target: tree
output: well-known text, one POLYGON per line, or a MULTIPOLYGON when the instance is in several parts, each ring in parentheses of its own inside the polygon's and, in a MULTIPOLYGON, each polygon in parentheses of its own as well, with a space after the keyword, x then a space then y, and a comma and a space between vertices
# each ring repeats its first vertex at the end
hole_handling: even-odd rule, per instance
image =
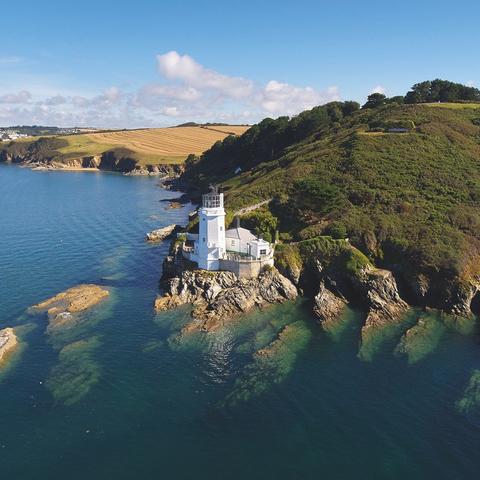
POLYGON ((413 104, 416 103, 439 102, 457 102, 461 101, 480 102, 480 90, 473 87, 466 86, 461 84, 439 79, 436 79, 432 81, 427 81, 415 84, 405 97, 405 103, 413 104))
POLYGON ((396 104, 400 105, 405 103, 405 97, 400 95, 398 96, 391 97, 386 100, 387 103, 390 104, 396 103, 396 104))
POLYGON ((367 98, 367 102, 364 104, 362 108, 376 108, 380 106, 385 105, 387 97, 383 94, 381 93, 371 93, 367 98))
POLYGON ((345 116, 349 115, 360 109, 360 105, 358 102, 352 101, 346 101, 343 103, 343 107, 342 109, 345 116))
POLYGON ((259 209, 248 214, 242 217, 242 221, 247 228, 254 231, 255 234, 262 237, 269 242, 274 242, 275 234, 278 224, 278 219, 267 209, 259 209))

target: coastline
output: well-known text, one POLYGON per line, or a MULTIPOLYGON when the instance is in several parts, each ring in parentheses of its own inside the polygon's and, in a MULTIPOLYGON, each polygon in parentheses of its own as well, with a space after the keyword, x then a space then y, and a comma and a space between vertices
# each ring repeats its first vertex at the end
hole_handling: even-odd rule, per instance
POLYGON ((101 172, 103 171, 99 169, 94 167, 73 167, 69 166, 63 167, 45 167, 41 166, 29 167, 20 165, 21 167, 26 168, 31 168, 31 170, 36 171, 57 171, 80 172, 101 172))

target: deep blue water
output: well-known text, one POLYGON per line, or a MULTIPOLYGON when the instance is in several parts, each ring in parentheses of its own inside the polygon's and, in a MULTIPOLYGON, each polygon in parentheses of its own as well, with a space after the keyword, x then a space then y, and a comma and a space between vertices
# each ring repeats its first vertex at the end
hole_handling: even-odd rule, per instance
POLYGON ((276 306, 254 314, 214 335, 177 336, 188 316, 186 309, 156 316, 152 309, 167 243, 152 247, 142 240, 148 230, 175 222, 184 223, 191 206, 169 211, 159 200, 176 195, 159 188, 158 180, 101 173, 37 172, 10 166, 0 166, 0 327, 16 326, 23 346, 0 375, 0 476, 14 480, 33 479, 265 479, 475 479, 480 473, 480 419, 477 405, 465 412, 456 407, 475 369, 480 369, 480 345, 478 332, 465 335, 439 325, 435 339, 425 343, 430 352, 415 363, 392 353, 403 331, 390 332, 390 336, 375 341, 367 360, 358 358, 362 312, 349 311, 342 330, 329 335, 321 331, 310 316, 308 302, 276 306), (46 335, 47 318, 25 314, 29 306, 83 281, 110 286, 112 297, 86 317, 83 323, 60 337, 46 335), (287 323, 293 332, 270 361, 259 361, 252 353, 269 344, 287 323))

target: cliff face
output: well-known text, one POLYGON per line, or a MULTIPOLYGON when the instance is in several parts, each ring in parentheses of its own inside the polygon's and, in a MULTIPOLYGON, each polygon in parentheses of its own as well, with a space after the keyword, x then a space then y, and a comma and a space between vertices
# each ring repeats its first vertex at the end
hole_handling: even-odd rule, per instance
POLYGON ((171 164, 139 165, 137 160, 129 155, 124 149, 116 149, 105 152, 99 155, 87 155, 85 156, 72 154, 64 155, 55 150, 45 150, 19 145, 0 148, 0 162, 19 164, 39 169, 45 169, 94 168, 105 171, 111 171, 118 172, 130 175, 152 175, 170 178, 178 176, 183 172, 184 168, 183 164, 171 164))

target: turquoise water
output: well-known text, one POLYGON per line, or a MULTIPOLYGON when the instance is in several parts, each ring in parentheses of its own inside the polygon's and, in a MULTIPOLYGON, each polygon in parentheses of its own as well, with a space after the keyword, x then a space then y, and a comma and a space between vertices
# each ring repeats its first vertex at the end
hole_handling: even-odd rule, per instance
POLYGON ((143 243, 145 231, 175 222, 184 222, 191 205, 179 210, 166 210, 160 200, 176 195, 158 188, 158 180, 99 173, 36 172, 9 166, 0 166, 0 326, 18 326, 23 346, 0 373, 0 471, 3 478, 16 479, 212 479, 352 479, 475 479, 480 469, 480 411, 471 390, 467 411, 458 404, 474 371, 480 369, 480 343, 477 331, 464 336, 434 317, 428 324, 429 337, 406 354, 397 348, 402 332, 415 321, 416 311, 406 320, 405 326, 375 337, 359 359, 359 334, 362 312, 348 311, 339 331, 324 333, 315 325, 306 302, 273 307, 247 317, 243 322, 212 335, 178 336, 189 314, 186 309, 155 316, 152 309, 167 243, 153 246, 143 243), (46 318, 24 314, 28 306, 83 281, 109 286, 111 298, 86 316, 81 325, 56 336, 46 335, 46 318), (285 325, 290 325, 288 338, 267 358, 253 356, 254 351, 269 345, 285 325))

